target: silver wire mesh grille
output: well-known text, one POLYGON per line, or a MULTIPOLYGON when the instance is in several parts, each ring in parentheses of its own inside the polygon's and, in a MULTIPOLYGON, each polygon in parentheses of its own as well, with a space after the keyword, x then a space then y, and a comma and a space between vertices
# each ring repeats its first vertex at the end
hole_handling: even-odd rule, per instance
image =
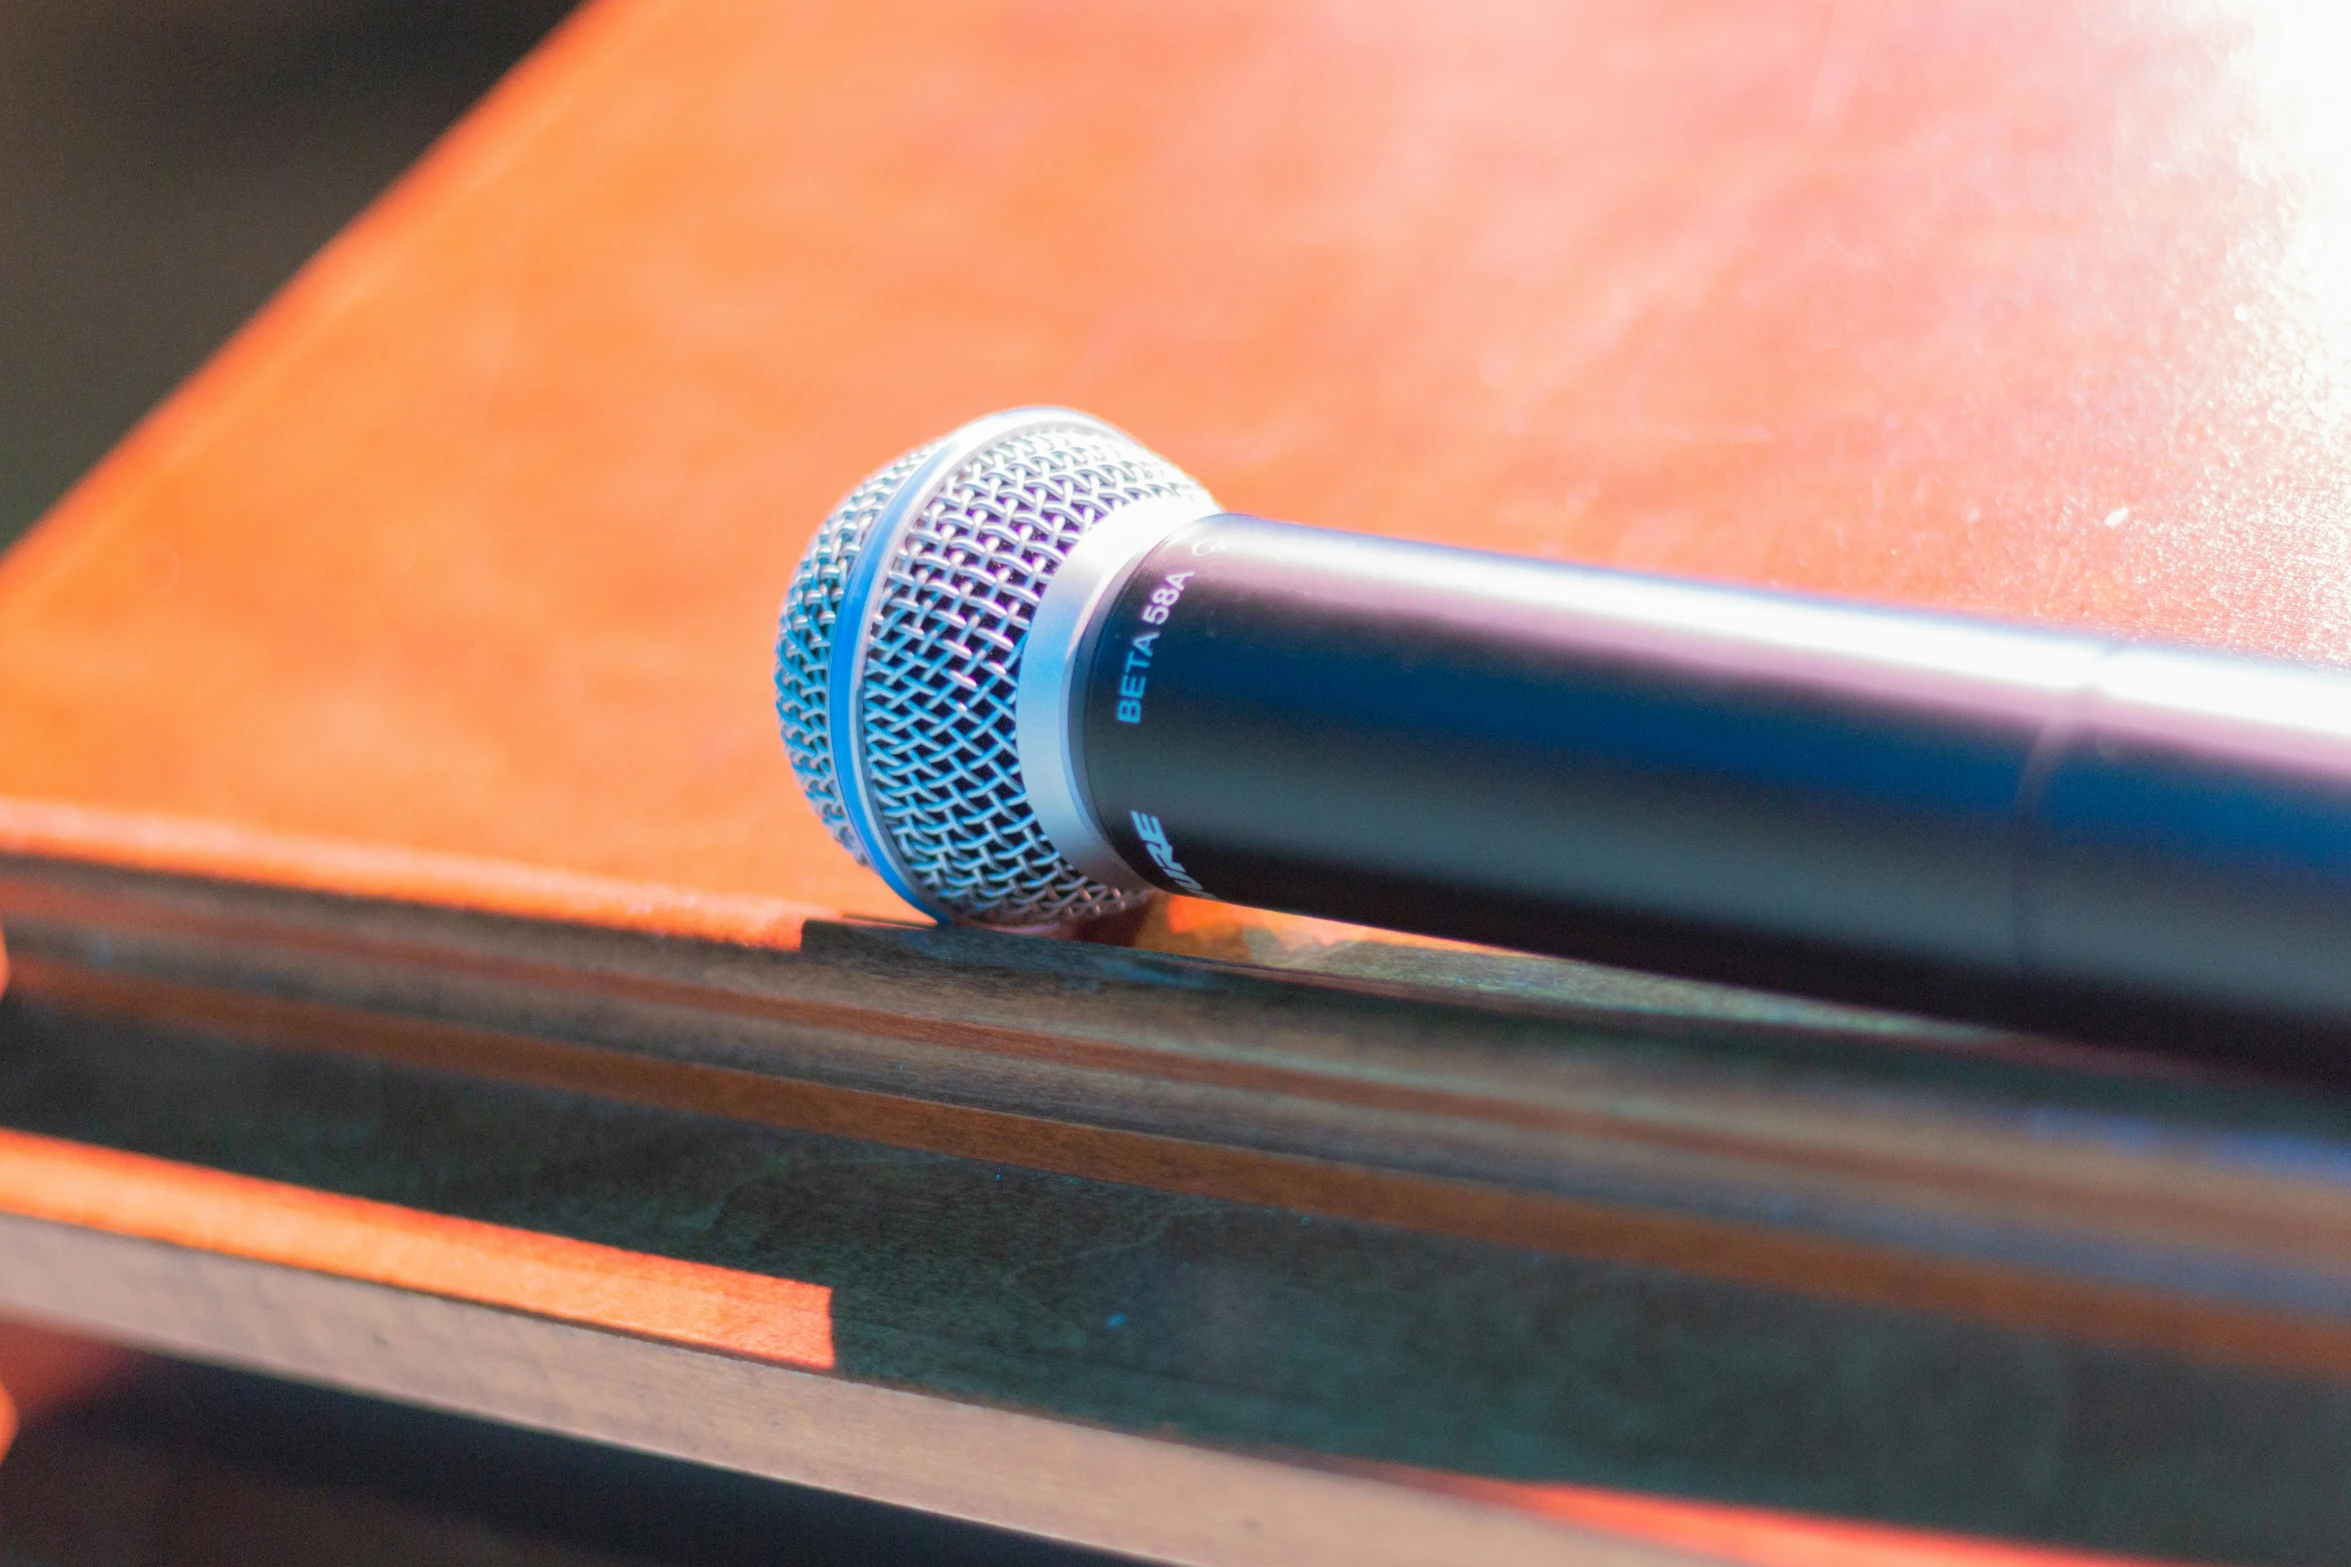
MULTIPOLYGON (((1112 432, 1079 426, 1027 431, 986 448, 964 463, 905 531, 875 595, 870 636, 858 686, 868 782, 875 810, 911 874, 960 917, 1001 924, 1032 924, 1117 910, 1142 897, 1097 883, 1059 856, 1028 804, 1014 740, 1019 653, 1042 592, 1076 541, 1102 517, 1129 503, 1164 496, 1207 497, 1183 472, 1112 432)), ((888 496, 926 452, 901 459, 859 487, 816 534, 787 600, 779 648, 778 707, 795 772, 832 835, 865 862, 842 808, 826 735, 828 661, 846 578, 888 496)))
POLYGON ((779 722, 792 768, 804 793, 832 837, 863 866, 871 863, 848 823, 834 771, 828 715, 830 647, 850 570, 877 516, 893 492, 934 449, 937 442, 905 454, 866 479, 821 523, 794 575, 782 610, 775 679, 779 722))

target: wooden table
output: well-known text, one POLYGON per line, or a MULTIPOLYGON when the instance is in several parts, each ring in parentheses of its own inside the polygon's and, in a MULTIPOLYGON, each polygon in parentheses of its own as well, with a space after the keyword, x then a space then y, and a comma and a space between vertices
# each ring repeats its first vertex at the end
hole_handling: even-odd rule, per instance
POLYGON ((98 1334, 1177 1560, 2017 1561, 2053 1552, 2305 1561, 2351 1538, 2351 1102, 2331 1083, 1985 1033, 1171 901, 1139 928, 1062 941, 925 929, 828 842, 794 790, 766 708, 773 609, 810 527, 863 471, 978 411, 1049 400, 1105 413, 1248 509, 1376 531, 2342 660, 2351 653, 2351 132, 2334 85, 2347 34, 2328 8, 2268 4, 1628 0, 1606 5, 1101 4, 599 0, 555 37, 0 564, 0 1305, 98 1334))

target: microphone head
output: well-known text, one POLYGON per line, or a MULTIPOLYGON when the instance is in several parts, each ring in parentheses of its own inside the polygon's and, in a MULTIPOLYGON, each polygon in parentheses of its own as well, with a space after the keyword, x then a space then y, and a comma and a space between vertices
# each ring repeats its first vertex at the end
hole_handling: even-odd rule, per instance
POLYGON ((988 416, 893 461, 855 488, 819 527, 798 567, 782 609, 776 668, 777 709, 789 758, 803 791, 836 841, 913 903, 937 917, 1029 926, 1118 911, 1149 895, 1089 877, 1054 847, 1030 802, 1017 745, 1016 702, 1026 635, 1045 590, 1077 541, 1114 513, 1146 501, 1195 502, 1203 515, 1216 508, 1197 482, 1113 427, 1068 409, 1028 408, 988 416))

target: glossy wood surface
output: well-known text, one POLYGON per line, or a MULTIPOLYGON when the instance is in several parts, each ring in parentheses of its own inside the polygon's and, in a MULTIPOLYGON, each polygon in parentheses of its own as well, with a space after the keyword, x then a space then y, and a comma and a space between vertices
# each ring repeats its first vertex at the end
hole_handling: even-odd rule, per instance
MULTIPOLYGON (((2351 480, 2351 129, 2332 79, 2346 45, 2340 8, 2282 0, 1907 0, 1885 5, 1638 0, 1606 5, 1058 4, 771 6, 744 0, 603 0, 569 26, 135 436, 0 569, 0 799, 0 830, 22 848, 50 842, 56 819, 25 801, 104 810, 72 851, 185 866, 226 826, 264 877, 319 839, 429 852, 428 872, 490 861, 479 883, 420 875, 435 896, 496 903, 518 867, 641 889, 640 908, 579 896, 583 916, 661 926, 696 897, 879 913, 897 905, 823 838, 792 785, 766 712, 771 615, 807 531, 864 470, 981 410, 1049 399, 1098 409, 1195 471, 1230 505, 1374 531, 2131 630, 2338 660, 2351 655, 2343 501, 2351 480)), ((791 921, 741 913, 738 927, 788 942, 791 921)))

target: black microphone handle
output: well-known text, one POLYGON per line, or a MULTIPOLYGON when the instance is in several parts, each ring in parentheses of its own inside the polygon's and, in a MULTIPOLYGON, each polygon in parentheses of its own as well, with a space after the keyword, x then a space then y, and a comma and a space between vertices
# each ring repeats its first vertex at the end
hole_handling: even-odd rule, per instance
POLYGON ((1076 645, 1067 770, 1103 842, 1149 882, 1244 904, 1710 978, 1987 1017, 2106 1007, 2266 1014, 2332 1029, 2351 1023, 2351 674, 1368 537, 1226 514, 1188 523, 1150 547, 1100 600, 1076 645))

